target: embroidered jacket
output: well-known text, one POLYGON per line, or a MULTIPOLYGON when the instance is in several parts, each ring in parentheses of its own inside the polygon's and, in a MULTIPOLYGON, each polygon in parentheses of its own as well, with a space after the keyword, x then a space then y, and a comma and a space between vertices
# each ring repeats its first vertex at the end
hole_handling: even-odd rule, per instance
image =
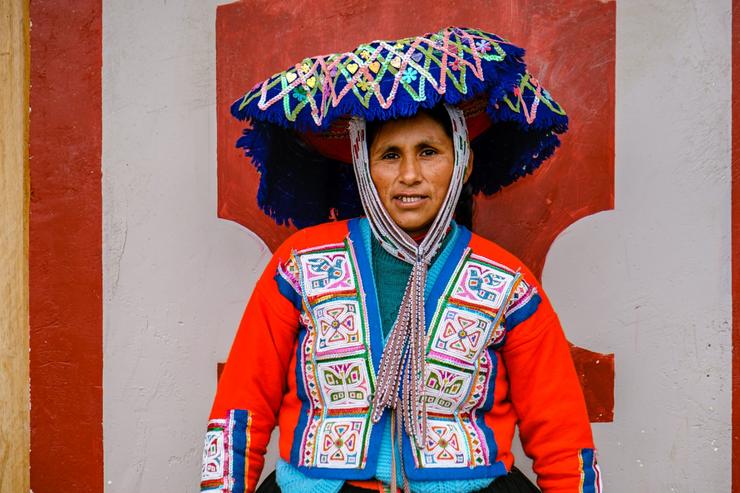
MULTIPOLYGON (((383 336, 370 258, 362 245, 358 219, 324 224, 297 232, 278 248, 255 288, 246 309, 219 384, 205 440, 201 489, 206 492, 254 492, 262 469, 265 450, 275 424, 280 426, 279 455, 309 477, 352 480, 374 478, 384 426, 390 426, 388 411, 377 424, 370 419, 370 404, 380 361, 383 336)), ((519 260, 495 244, 462 229, 425 305, 428 338, 425 393, 429 415, 427 444, 420 450, 405 435, 400 447, 406 474, 410 480, 492 478, 507 474, 514 462, 510 446, 517 423, 525 452, 534 459, 534 469, 544 493, 598 492, 600 481, 585 403, 566 341, 554 311, 534 277, 519 260)))

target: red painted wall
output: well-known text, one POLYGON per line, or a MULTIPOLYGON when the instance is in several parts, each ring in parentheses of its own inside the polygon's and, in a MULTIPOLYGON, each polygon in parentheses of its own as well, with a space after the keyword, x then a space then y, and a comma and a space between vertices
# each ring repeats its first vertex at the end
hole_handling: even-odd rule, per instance
POLYGON ((100 0, 79 0, 72 2, 33 0, 30 4, 31 31, 30 150, 30 177, 31 181, 29 258, 30 274, 31 486, 35 493, 77 492, 103 492, 102 395, 102 319, 101 98, 102 37, 100 0))
MULTIPOLYGON (((347 50, 372 39, 392 39, 433 31, 447 25, 471 26, 494 32, 528 49, 527 61, 531 71, 546 85, 570 115, 571 127, 555 157, 536 173, 492 197, 478 199, 474 230, 516 253, 540 276, 547 252, 556 236, 572 223, 595 212, 614 208, 614 111, 615 3, 590 0, 513 0, 509 2, 467 1, 450 8, 448 3, 426 0, 415 2, 414 15, 407 15, 404 1, 394 0, 337 3, 329 0, 282 2, 257 0, 218 7, 217 28, 218 216, 236 221, 260 236, 272 250, 294 229, 276 226, 256 205, 258 173, 234 146, 244 126, 229 115, 229 105, 256 83, 308 56, 347 50)), ((574 360, 579 371, 593 421, 613 420, 614 357, 573 347, 574 360)))

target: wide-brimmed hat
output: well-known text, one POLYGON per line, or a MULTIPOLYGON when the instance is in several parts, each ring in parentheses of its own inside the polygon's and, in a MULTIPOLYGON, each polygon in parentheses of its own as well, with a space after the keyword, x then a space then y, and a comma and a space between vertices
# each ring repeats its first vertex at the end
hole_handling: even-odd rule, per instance
POLYGON ((251 159, 261 174, 257 200, 261 209, 279 224, 293 223, 298 228, 323 222, 363 214, 352 167, 347 123, 351 117, 361 117, 370 122, 413 116, 422 108, 431 108, 441 103, 453 104, 464 111, 476 164, 469 179, 474 193, 491 194, 534 170, 551 155, 559 143, 558 135, 567 130, 567 117, 563 109, 527 70, 524 61, 524 50, 496 35, 475 29, 453 27, 415 37, 362 44, 352 51, 308 58, 256 85, 232 105, 231 111, 236 118, 251 123, 237 143, 251 159))

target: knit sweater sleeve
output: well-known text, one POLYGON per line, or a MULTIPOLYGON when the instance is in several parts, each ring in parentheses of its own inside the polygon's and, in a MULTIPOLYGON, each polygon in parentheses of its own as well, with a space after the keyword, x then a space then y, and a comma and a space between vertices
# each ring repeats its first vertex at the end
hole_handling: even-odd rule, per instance
POLYGON ((264 463, 264 454, 275 424, 286 384, 286 378, 297 335, 299 316, 296 301, 300 297, 289 280, 290 276, 285 267, 292 255, 287 242, 276 251, 256 285, 244 312, 219 382, 208 425, 203 454, 201 491, 217 493, 242 493, 255 491, 264 463))
POLYGON ((520 437, 525 452, 533 461, 538 484, 544 493, 600 493, 600 480, 588 415, 583 394, 559 320, 546 296, 532 274, 523 269, 522 281, 506 310, 507 339, 502 352, 510 383, 510 397, 519 418, 520 437))

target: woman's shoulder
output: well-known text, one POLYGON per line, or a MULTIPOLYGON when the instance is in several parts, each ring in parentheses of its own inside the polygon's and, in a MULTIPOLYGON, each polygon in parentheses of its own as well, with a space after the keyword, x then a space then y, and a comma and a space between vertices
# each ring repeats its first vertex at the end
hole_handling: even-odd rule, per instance
POLYGON ((276 251, 301 251, 339 244, 344 241, 348 234, 349 228, 349 222, 354 219, 344 220, 332 221, 300 229, 289 236, 280 246, 276 251))
POLYGON ((492 262, 500 265, 512 271, 530 273, 530 271, 524 262, 515 255, 504 248, 497 243, 472 232, 469 243, 469 246, 473 255, 487 259, 492 262))

